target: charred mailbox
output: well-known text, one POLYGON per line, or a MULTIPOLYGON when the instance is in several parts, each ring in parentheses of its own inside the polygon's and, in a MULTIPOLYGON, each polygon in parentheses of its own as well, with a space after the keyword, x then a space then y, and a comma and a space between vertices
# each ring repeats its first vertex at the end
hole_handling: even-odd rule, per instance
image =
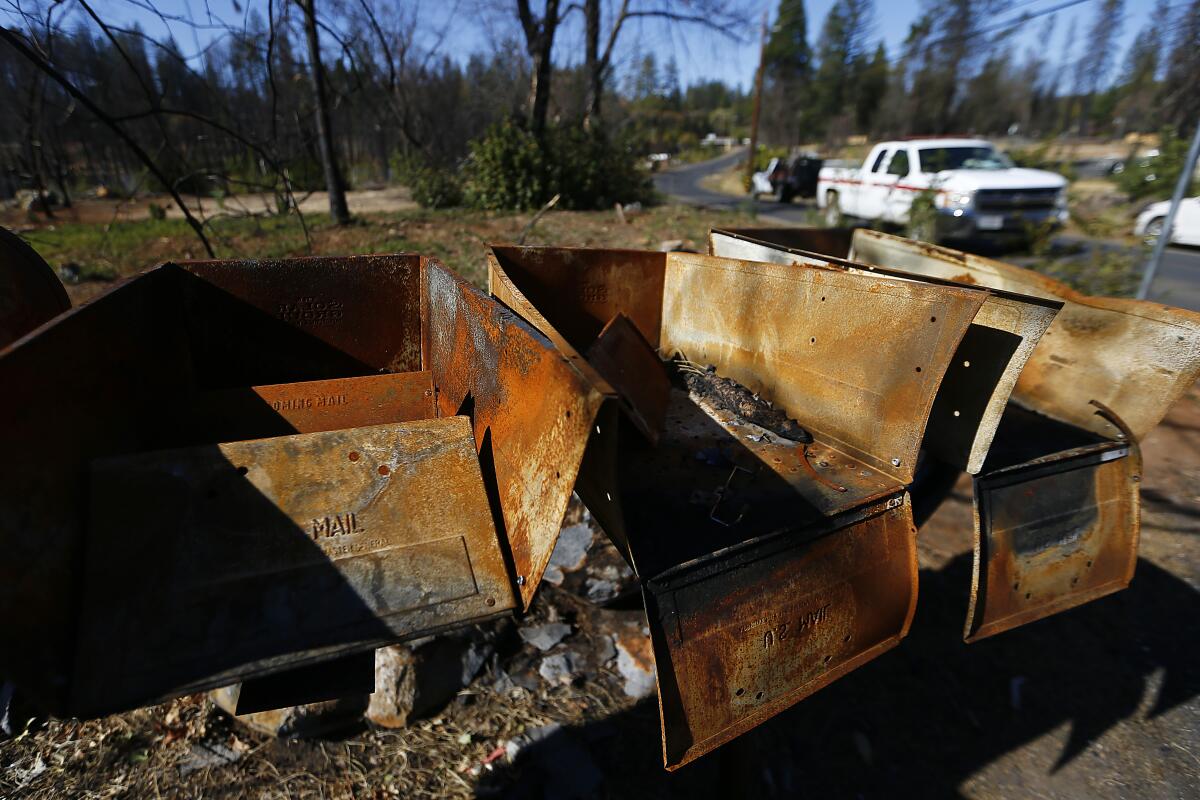
POLYGON ((977 425, 971 460, 954 459, 945 439, 959 434, 931 421, 926 443, 927 453, 975 474, 975 567, 964 637, 972 642, 1128 587, 1136 564, 1139 523, 1140 439, 1154 427, 1200 372, 1200 314, 1145 301, 1083 296, 1061 283, 1020 267, 868 230, 749 229, 711 232, 710 249, 716 253, 783 263, 823 263, 851 271, 988 288, 996 311, 1007 305, 1007 317, 981 315, 980 324, 1020 334, 1028 344, 1015 348, 1000 381, 972 369, 992 351, 994 360, 1009 348, 990 343, 1003 341, 991 333, 977 358, 964 353, 949 371, 934 409, 958 408, 970 397, 991 394, 988 414, 962 416, 977 425), (1024 317, 1039 306, 1060 311, 1029 329, 1003 322, 1024 317))
POLYGON ((612 403, 600 411, 576 489, 640 577, 655 654, 666 766, 674 768, 722 744, 888 649, 905 636, 916 602, 915 528, 907 494, 927 418, 950 361, 988 294, 975 288, 892 281, 830 269, 791 267, 680 253, 496 247, 489 258, 491 293, 543 331, 612 403), (776 433, 696 393, 696 373, 740 385, 792 419, 813 439, 776 433))
POLYGON ((327 660, 390 642, 498 615, 528 601, 549 556, 601 398, 540 333, 437 263, 414 255, 161 264, 60 317, 0 353, 5 452, 2 474, 0 617, 5 623, 2 669, 57 713, 91 715, 327 660))

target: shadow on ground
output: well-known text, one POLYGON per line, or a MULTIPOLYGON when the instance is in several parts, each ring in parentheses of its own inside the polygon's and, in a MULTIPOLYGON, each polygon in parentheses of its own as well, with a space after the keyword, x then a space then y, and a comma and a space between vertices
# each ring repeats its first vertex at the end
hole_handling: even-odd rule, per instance
MULTIPOLYGON (((1075 610, 967 647, 960 636, 971 570, 971 556, 963 554, 938 571, 922 570, 918 611, 909 637, 896 649, 827 688, 744 737, 671 775, 661 768, 657 708, 651 699, 616 717, 575 728, 563 728, 522 753, 515 766, 486 776, 477 788, 478 796, 516 798, 609 796, 682 798, 811 796, 824 798, 959 797, 962 782, 999 758, 1069 722, 1070 733, 1050 771, 1054 772, 1080 757, 1092 742, 1118 723, 1138 713, 1149 690, 1158 689, 1146 715, 1154 718, 1200 693, 1200 595, 1185 582, 1143 559, 1130 589, 1075 610)), ((1155 761, 1167 743, 1149 742, 1147 758, 1155 761)))

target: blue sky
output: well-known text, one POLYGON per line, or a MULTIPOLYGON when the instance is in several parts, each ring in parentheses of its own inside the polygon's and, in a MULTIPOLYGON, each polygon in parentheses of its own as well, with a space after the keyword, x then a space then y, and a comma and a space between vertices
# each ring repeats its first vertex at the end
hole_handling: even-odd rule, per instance
MULTIPOLYGON (((618 52, 618 70, 633 63, 641 53, 654 52, 661 64, 674 57, 684 85, 715 78, 746 88, 751 84, 758 57, 757 22, 749 30, 737 31, 740 41, 697 27, 668 26, 657 21, 635 21, 624 30, 618 52)), ((423 41, 433 41, 444 33, 440 50, 462 60, 474 52, 485 52, 499 48, 507 37, 519 37, 514 15, 502 10, 516 6, 514 0, 401 0, 405 8, 416 17, 423 41)), ((233 0, 137 0, 170 15, 189 16, 201 22, 209 11, 230 24, 239 22, 250 9, 257 7, 265 15, 267 0, 243 0, 235 6, 233 0)), ((885 42, 890 56, 895 56, 919 10, 919 0, 877 1, 872 38, 885 42)), ((1102 0, 1085 0, 1058 13, 1054 35, 1047 56, 1053 64, 1063 58, 1064 38, 1074 16, 1080 41, 1102 0)), ((165 25, 154 14, 127 0, 94 0, 94 7, 107 20, 141 24, 148 32, 162 33, 165 25)), ((1147 21, 1154 0, 1125 0, 1124 22, 1117 34, 1114 73, 1120 69, 1126 47, 1147 21)), ((560 63, 578 63, 583 58, 577 13, 560 33, 554 57, 560 63)), ((1061 4, 1064 0, 1011 0, 1014 10, 999 16, 996 21, 1015 19, 1023 13, 1035 14, 1061 4)), ((816 42, 824 18, 835 0, 813 0, 807 4, 810 41, 816 42)), ((1047 18, 1043 16, 1028 22, 1012 40, 1020 54, 1033 46, 1047 18)), ((185 50, 204 44, 215 34, 202 29, 194 33, 182 24, 173 24, 175 35, 185 50)), ((745 4, 751 17, 758 20, 765 7, 774 16, 778 0, 745 4)), ((288 0, 276 0, 277 7, 288 0)))

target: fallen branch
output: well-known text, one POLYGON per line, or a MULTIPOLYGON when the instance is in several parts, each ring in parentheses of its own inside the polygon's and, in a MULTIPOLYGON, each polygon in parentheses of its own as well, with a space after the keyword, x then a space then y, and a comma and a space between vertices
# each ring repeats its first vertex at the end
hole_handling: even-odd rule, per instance
POLYGON ((517 245, 523 245, 527 237, 541 218, 556 205, 561 196, 560 193, 556 193, 533 217, 527 224, 522 231, 517 241, 517 245))

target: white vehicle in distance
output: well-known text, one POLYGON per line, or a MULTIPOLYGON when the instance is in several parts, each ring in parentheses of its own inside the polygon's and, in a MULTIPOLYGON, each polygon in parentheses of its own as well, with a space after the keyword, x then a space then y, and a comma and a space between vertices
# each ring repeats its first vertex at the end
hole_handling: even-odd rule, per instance
MULTIPOLYGON (((1171 235, 1170 243, 1200 246, 1200 196, 1183 199, 1175 217, 1171 235)), ((1153 244, 1162 233, 1171 201, 1161 201, 1150 205, 1140 213, 1135 224, 1134 232, 1136 236, 1141 237, 1146 244, 1153 244)))
POLYGON ((1035 230, 1060 227, 1067 219, 1067 180, 1057 173, 1016 167, 1010 159, 986 140, 951 138, 917 138, 876 144, 861 167, 849 168, 828 167, 821 170, 816 197, 828 225, 839 226, 848 218, 908 226, 914 199, 926 192, 931 194, 935 213, 929 230, 922 231, 921 237, 931 241, 979 239, 1025 239, 1035 230))

